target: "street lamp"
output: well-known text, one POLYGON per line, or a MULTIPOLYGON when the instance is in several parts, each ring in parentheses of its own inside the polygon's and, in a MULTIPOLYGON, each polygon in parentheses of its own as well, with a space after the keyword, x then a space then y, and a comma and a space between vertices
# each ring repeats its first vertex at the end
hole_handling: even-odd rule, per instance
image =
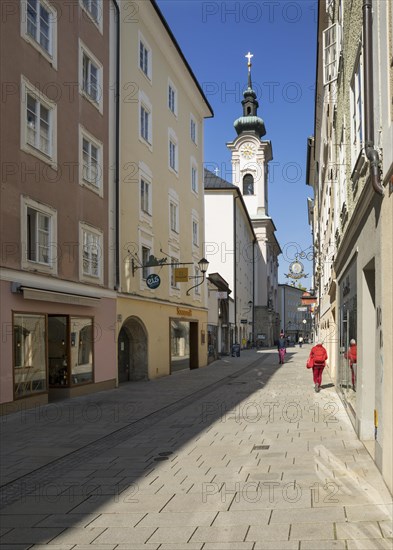
POLYGON ((203 257, 198 263, 199 270, 201 271, 202 275, 203 276, 199 276, 191 277, 195 279, 199 278, 203 279, 198 283, 190 288, 186 291, 186 295, 188 296, 190 295, 190 291, 202 285, 205 279, 205 274, 208 268, 209 264, 208 260, 207 259, 203 257))

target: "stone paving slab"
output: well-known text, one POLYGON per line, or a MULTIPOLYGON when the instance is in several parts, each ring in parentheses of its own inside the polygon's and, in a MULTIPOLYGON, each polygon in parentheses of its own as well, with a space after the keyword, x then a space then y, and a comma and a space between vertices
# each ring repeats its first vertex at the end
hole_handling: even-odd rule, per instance
POLYGON ((38 467, 59 456, 59 460, 46 465, 42 473, 50 472, 50 477, 32 475, 27 486, 10 485, 2 550, 48 549, 57 550, 279 550, 378 548, 391 548, 391 498, 373 461, 357 438, 344 408, 334 389, 326 384, 321 393, 316 395, 304 366, 307 348, 294 350, 284 370, 276 368, 276 354, 247 352, 237 361, 231 358, 202 369, 147 383, 125 385, 115 390, 43 407, 38 411, 18 413, 7 418, 5 434, 0 435, 11 443, 3 455, 8 479, 38 467), (11 544, 7 538, 21 530, 21 524, 32 541, 11 544), (166 461, 154 461, 163 451, 173 451, 166 461), (97 422, 87 422, 87 415, 98 411, 97 422), (33 459, 30 465, 23 446, 31 450, 33 459), (70 458, 66 463, 60 457, 66 448, 70 458), (147 415, 155 421, 145 425, 143 418, 147 415), (268 450, 256 449, 257 445, 270 445, 268 450), (60 431, 64 441, 55 442, 60 431), (22 521, 20 526, 15 520, 19 513, 22 521), (49 449, 57 445, 59 455, 49 449), (115 439, 110 433, 120 429, 115 439), (19 495, 11 490, 26 492, 19 495))

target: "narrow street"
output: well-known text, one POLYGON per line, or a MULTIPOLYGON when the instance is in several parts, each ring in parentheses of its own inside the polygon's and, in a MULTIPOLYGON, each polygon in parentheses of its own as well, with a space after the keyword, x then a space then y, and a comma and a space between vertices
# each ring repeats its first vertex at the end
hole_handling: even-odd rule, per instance
POLYGON ((178 372, 171 376, 148 382, 128 383, 120 388, 1 417, 2 461, 1 521, 2 549, 107 550, 245 550, 392 549, 392 498, 364 445, 359 441, 333 384, 325 372, 321 393, 314 393, 312 373, 304 368, 310 345, 302 348, 289 348, 284 365, 280 367, 276 350, 242 351, 240 357, 226 357, 203 369, 178 372))

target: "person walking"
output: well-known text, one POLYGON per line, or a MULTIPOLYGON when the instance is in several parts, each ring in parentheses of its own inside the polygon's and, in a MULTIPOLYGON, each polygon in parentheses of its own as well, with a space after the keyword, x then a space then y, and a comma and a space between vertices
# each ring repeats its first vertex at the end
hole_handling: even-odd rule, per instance
POLYGON ((314 384, 315 392, 319 392, 321 387, 323 370, 326 365, 326 361, 328 357, 327 351, 323 346, 321 341, 318 341, 316 345, 311 349, 308 362, 312 365, 313 375, 313 380, 314 384))
POLYGON ((356 379, 357 357, 357 346, 355 338, 350 340, 350 345, 348 350, 344 355, 345 358, 348 359, 350 368, 351 368, 352 380, 352 385, 353 391, 356 391, 356 379))
POLYGON ((284 360, 286 352, 286 344, 285 340, 284 335, 280 335, 280 337, 278 341, 278 348, 277 346, 279 357, 279 364, 284 364, 284 360))
POLYGON ((303 342, 303 338, 301 335, 298 340, 299 346, 301 348, 302 348, 303 342))

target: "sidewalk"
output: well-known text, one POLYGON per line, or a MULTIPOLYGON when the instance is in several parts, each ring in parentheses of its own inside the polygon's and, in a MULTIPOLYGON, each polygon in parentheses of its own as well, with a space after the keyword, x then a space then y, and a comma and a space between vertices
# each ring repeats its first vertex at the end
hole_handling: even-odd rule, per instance
POLYGON ((226 357, 201 370, 178 372, 172 376, 149 382, 130 383, 118 389, 13 414, 0 419, 2 445, 1 548, 19 550, 30 548, 56 550, 175 550, 348 549, 392 549, 392 499, 372 459, 356 435, 331 381, 325 373, 321 393, 314 393, 311 373, 304 367, 310 346, 302 348, 288 348, 287 363, 280 367, 276 351, 242 351, 239 358, 226 357))

